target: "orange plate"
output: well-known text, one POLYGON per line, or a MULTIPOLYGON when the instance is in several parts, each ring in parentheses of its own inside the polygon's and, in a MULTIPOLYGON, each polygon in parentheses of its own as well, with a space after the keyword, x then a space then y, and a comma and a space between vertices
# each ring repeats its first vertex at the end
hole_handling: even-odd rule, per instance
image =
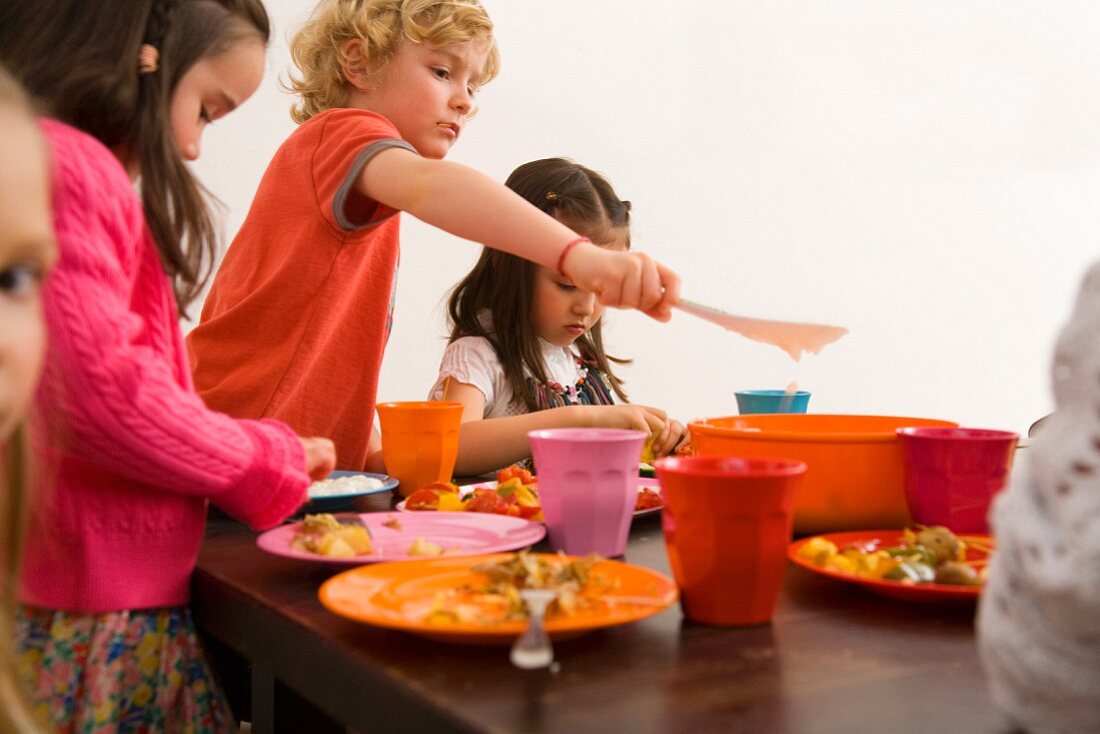
MULTIPOLYGON (((882 595, 903 600, 929 602, 974 601, 981 595, 982 586, 961 586, 930 583, 918 584, 905 584, 897 581, 868 579, 820 567, 797 555, 798 550, 814 538, 808 537, 792 543, 788 549, 788 557, 793 563, 816 573, 839 580, 863 585, 882 595)), ((871 548, 882 548, 901 545, 904 541, 902 530, 867 530, 834 533, 816 536, 831 541, 840 550, 847 546, 856 545, 871 548)), ((968 562, 983 561, 988 558, 989 553, 983 549, 975 549, 968 544, 965 557, 968 562)), ((960 536, 965 542, 967 538, 981 539, 993 548, 994 541, 992 536, 983 534, 965 534, 960 536)))
MULTIPOLYGON (((483 562, 506 559, 510 553, 474 557, 437 558, 397 563, 383 563, 355 568, 332 577, 320 587, 319 596, 322 605, 340 616, 373 625, 403 630, 429 638, 450 642, 478 644, 508 644, 523 632, 527 622, 517 621, 489 625, 473 623, 429 623, 424 620, 438 593, 466 583, 484 583, 488 580, 483 574, 471 572, 471 567, 483 562)), ((678 590, 672 579, 649 569, 616 561, 602 560, 593 567, 593 573, 600 574, 614 589, 601 597, 610 603, 605 608, 577 613, 568 617, 551 617, 546 620, 545 628, 553 639, 573 637, 592 630, 634 622, 660 612, 678 599, 678 590), (630 598, 615 604, 615 598, 630 598)), ((546 558, 556 558, 555 554, 538 554, 546 558)))

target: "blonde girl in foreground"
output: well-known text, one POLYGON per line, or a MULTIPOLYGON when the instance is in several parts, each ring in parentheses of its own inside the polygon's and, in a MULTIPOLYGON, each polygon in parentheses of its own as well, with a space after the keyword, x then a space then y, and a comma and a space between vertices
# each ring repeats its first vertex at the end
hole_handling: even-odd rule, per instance
POLYGON ((0 732, 38 732, 14 676, 11 609, 14 592, 15 563, 18 557, 20 518, 25 488, 21 442, 12 439, 30 403, 42 364, 45 348, 45 331, 41 309, 41 284, 57 257, 52 228, 46 144, 32 117, 24 95, 7 71, 0 65, 0 176, 0 575, 3 581, 0 611, 0 732))

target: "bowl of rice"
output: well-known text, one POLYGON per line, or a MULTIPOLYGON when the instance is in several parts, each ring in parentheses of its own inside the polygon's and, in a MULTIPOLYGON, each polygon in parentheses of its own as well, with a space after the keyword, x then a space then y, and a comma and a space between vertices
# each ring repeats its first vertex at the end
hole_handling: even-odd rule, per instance
POLYGON ((397 480, 387 475, 364 472, 344 471, 333 471, 328 478, 312 483, 308 489, 309 501, 304 509, 313 512, 334 510, 349 506, 357 497, 390 491, 398 485, 397 480))

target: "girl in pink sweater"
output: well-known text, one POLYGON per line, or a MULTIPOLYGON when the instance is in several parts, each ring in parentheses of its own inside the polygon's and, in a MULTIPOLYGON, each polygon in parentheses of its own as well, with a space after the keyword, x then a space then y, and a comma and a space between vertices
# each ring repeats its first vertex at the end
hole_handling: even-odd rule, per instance
POLYGON ((45 371, 31 413, 33 495, 22 562, 16 640, 24 682, 38 715, 59 731, 230 731, 234 725, 197 642, 188 607, 188 586, 210 501, 258 529, 278 524, 303 502, 309 478, 326 475, 334 463, 333 446, 325 439, 301 439, 280 422, 235 420, 207 409, 193 391, 176 312, 200 291, 211 263, 213 227, 199 187, 182 161, 198 158, 201 134, 208 123, 225 115, 251 95, 261 80, 269 25, 260 0, 62 0, 43 13, 40 0, 6 0, 0 8, 0 57, 43 104, 50 118, 41 123, 55 159, 54 228, 61 258, 43 293, 48 342, 45 371))

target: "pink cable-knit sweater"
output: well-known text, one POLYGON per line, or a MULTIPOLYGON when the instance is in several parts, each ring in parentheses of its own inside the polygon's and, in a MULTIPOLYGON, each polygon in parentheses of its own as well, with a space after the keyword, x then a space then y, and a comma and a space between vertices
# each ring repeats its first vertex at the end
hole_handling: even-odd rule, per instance
POLYGON ((290 429, 278 422, 237 420, 207 409, 193 390, 170 283, 145 225, 140 201, 121 163, 99 141, 65 124, 45 119, 41 123, 56 158, 53 202, 60 259, 43 292, 49 338, 46 366, 30 417, 33 464, 32 509, 21 570, 20 601, 35 606, 88 613, 186 604, 189 580, 203 533, 208 500, 258 529, 277 524, 304 502, 308 480, 301 443, 290 429))

